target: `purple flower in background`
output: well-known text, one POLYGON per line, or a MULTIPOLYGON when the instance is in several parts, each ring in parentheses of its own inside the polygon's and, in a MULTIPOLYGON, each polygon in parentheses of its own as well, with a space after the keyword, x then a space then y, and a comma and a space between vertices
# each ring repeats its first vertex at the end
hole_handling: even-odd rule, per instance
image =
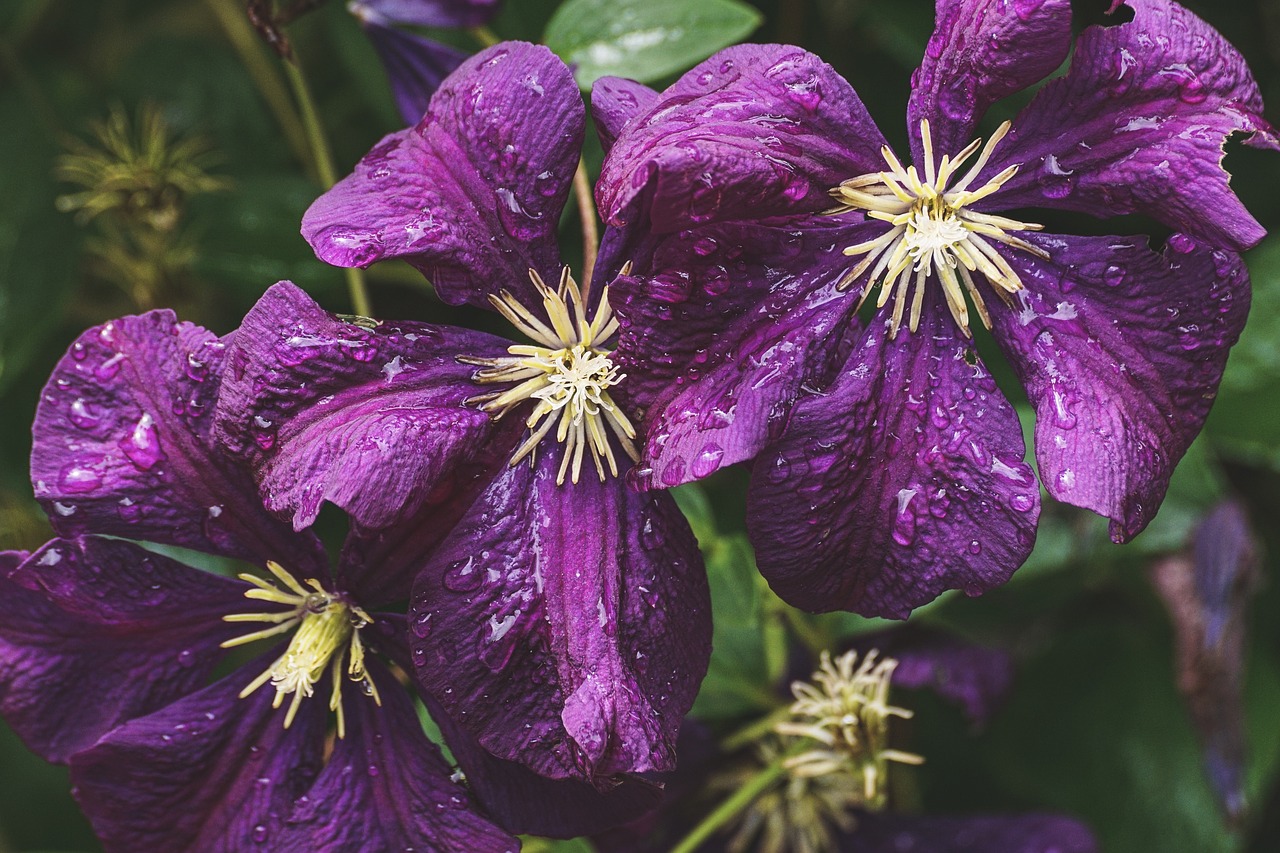
MULTIPOLYGON (((273 849, 435 849, 516 850, 519 842, 478 812, 467 789, 450 778, 453 770, 423 733, 411 698, 392 669, 411 670, 404 617, 378 607, 407 596, 414 556, 385 550, 353 529, 334 573, 316 535, 282 523, 264 509, 249 469, 221 452, 210 433, 218 396, 231 375, 232 340, 155 311, 86 331, 57 366, 37 411, 32 466, 34 486, 59 537, 32 554, 0 553, 0 713, 32 749, 49 760, 69 763, 77 797, 108 850, 247 849, 269 842, 273 849), (141 540, 246 561, 269 571, 233 579, 190 567, 128 540, 141 540), (231 647, 272 639, 277 646, 210 684, 210 678, 231 647), (329 740, 332 711, 337 737, 329 740)), ((480 751, 462 732, 452 742, 475 791, 514 832, 531 828, 568 835, 634 816, 654 803, 652 790, 630 782, 603 796, 581 783, 542 782, 480 751), (543 815, 528 814, 523 799, 549 803, 543 815)), ((425 532, 389 529, 381 539, 423 538, 425 532)))
POLYGON ((374 12, 384 19, 395 24, 429 27, 454 28, 478 26, 487 23, 499 10, 502 0, 357 0, 351 5, 374 12))
POLYGON ((1054 72, 1072 50, 1068 1, 938 0, 937 26, 913 82, 908 112, 912 166, 890 149, 851 87, 822 60, 795 47, 746 45, 726 50, 689 72, 662 95, 602 80, 596 96, 642 102, 640 114, 619 127, 597 191, 606 220, 653 229, 655 245, 614 288, 623 370, 666 384, 648 411, 639 481, 669 487, 755 457, 747 519, 762 571, 783 598, 802 608, 900 617, 949 588, 976 595, 1007 580, 1033 546, 1040 497, 1017 417, 976 353, 969 333, 976 322, 990 329, 1036 409, 1035 448, 1041 481, 1053 497, 1109 516, 1113 540, 1125 542, 1144 528, 1162 501, 1172 471, 1205 420, 1249 303, 1248 275, 1237 253, 1264 235, 1233 193, 1220 163, 1226 138, 1240 132, 1249 146, 1277 148, 1256 87, 1239 54, 1204 22, 1169 0, 1133 0, 1133 22, 1083 31, 1065 76, 1047 82, 1014 120, 975 140, 978 122, 991 105, 1054 72), (1177 231, 1158 252, 1142 238, 1045 235, 1026 209, 1035 207, 1111 216, 1143 212, 1177 231), (859 322, 856 309, 874 298, 874 319, 859 322))
POLYGON ((348 7, 359 20, 386 69, 397 105, 406 124, 414 125, 423 117, 431 96, 446 77, 466 59, 466 53, 454 47, 399 29, 396 25, 450 28, 472 27, 486 24, 498 11, 501 0, 355 0, 348 7))
POLYGON ((583 103, 568 68, 544 47, 507 42, 469 59, 437 92, 421 124, 383 139, 346 178, 315 202, 304 218, 303 233, 324 261, 350 267, 398 256, 425 272, 444 301, 494 308, 532 343, 516 343, 464 330, 417 331, 413 323, 356 326, 331 318, 295 291, 279 293, 290 305, 247 318, 237 392, 224 394, 220 419, 227 443, 236 449, 261 447, 261 473, 272 507, 307 523, 325 498, 345 508, 370 534, 405 516, 435 525, 434 508, 421 506, 421 497, 447 486, 457 491, 449 504, 466 513, 438 547, 413 549, 420 556, 410 612, 414 664, 422 685, 490 751, 551 778, 581 778, 607 788, 618 774, 671 768, 679 721, 691 705, 710 655, 709 601, 703 564, 690 528, 669 494, 633 492, 618 476, 631 461, 634 426, 613 394, 627 384, 611 350, 617 327, 607 300, 607 282, 620 270, 630 234, 610 229, 592 282, 580 289, 562 265, 555 237, 586 131, 583 103), (464 464, 474 471, 466 477, 446 472, 464 464), (265 442, 257 423, 272 424, 265 442))
POLYGON ((409 125, 416 124, 425 112, 431 96, 446 77, 466 59, 467 54, 457 48, 398 29, 385 17, 368 5, 356 3, 349 8, 359 19, 362 27, 386 69, 393 95, 402 118, 409 125))

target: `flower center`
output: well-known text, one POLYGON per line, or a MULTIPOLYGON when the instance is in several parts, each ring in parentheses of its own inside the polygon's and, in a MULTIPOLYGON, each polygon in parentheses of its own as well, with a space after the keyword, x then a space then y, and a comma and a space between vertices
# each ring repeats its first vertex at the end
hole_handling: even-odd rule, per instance
POLYGON ((536 345, 514 345, 508 349, 510 357, 493 359, 459 356, 459 361, 484 368, 476 373, 475 380, 482 383, 516 383, 507 390, 475 397, 468 401, 499 418, 528 399, 538 401, 525 421, 531 433, 512 457, 511 466, 532 455, 541 441, 555 429, 555 439, 565 445, 556 483, 563 484, 567 473, 576 484, 588 451, 601 481, 606 479, 605 467, 615 477, 619 471, 609 435, 611 431, 632 461, 637 460, 634 426, 610 397, 609 390, 624 379, 610 357, 611 351, 597 345, 615 335, 619 327, 609 305, 606 287, 593 318, 587 319, 584 297, 566 267, 556 290, 550 289, 533 269, 529 276, 543 300, 544 313, 550 323, 543 322, 506 290, 490 298, 497 310, 536 345))
POLYGON ((792 687, 796 701, 791 707, 793 720, 777 724, 776 731, 780 734, 810 739, 816 746, 787 760, 786 767, 796 778, 811 778, 843 773, 860 781, 860 807, 873 810, 883 808, 886 800, 887 762, 919 764, 924 760, 918 756, 887 748, 890 717, 909 719, 913 712, 887 704, 890 681, 898 662, 891 658, 877 658, 877 651, 867 652, 859 665, 856 652, 847 652, 833 662, 828 652, 822 652, 819 670, 813 674, 813 683, 795 682, 792 687))
POLYGON ((316 579, 308 579, 305 586, 275 562, 268 561, 267 567, 280 585, 248 573, 238 576, 254 587, 245 593, 246 598, 282 604, 290 609, 274 613, 255 612, 232 614, 222 617, 227 622, 265 622, 272 626, 223 642, 223 648, 234 647, 295 630, 284 653, 239 694, 244 699, 269 681, 276 691, 273 707, 279 708, 290 694, 292 699, 284 721, 284 728, 290 728, 303 699, 313 696, 315 686, 327 669, 331 672, 332 688, 329 707, 337 715, 338 737, 345 736, 345 723, 341 700, 342 674, 344 658, 347 678, 360 684, 363 692, 381 705, 377 690, 364 665, 364 649, 359 630, 372 622, 367 613, 339 596, 329 592, 316 579))
POLYGON ((1023 286, 1020 277, 993 245, 993 241, 1047 259, 1047 253, 1009 232, 1041 230, 1040 225, 977 212, 968 207, 996 192, 1019 171, 1017 165, 1009 166, 976 190, 969 189, 1009 130, 1010 122, 1003 123, 983 147, 981 138, 973 141, 953 159, 947 154, 936 162, 928 120, 921 120, 921 136, 925 157, 923 178, 914 165, 905 169, 887 145, 881 151, 889 170, 852 178, 830 191, 838 205, 827 212, 834 214, 860 209, 893 227, 878 238, 844 249, 846 256, 864 256, 839 284, 843 290, 869 270, 859 301, 859 308, 877 283, 881 285, 877 308, 894 298, 889 337, 895 338, 903 321, 909 291, 913 290, 908 325, 913 333, 918 327, 926 281, 936 273, 953 318, 966 336, 970 334, 968 309, 964 293, 968 294, 985 327, 990 327, 990 316, 972 275, 980 272, 1006 304, 1023 286), (963 176, 953 182, 959 171, 981 146, 981 154, 963 176))

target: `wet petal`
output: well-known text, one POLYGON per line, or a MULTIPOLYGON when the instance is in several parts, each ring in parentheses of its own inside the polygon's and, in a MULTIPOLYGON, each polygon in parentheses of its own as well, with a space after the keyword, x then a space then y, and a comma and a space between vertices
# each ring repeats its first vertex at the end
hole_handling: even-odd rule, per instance
POLYGON ((485 390, 470 380, 477 368, 457 362, 457 355, 505 356, 507 343, 486 334, 451 327, 412 323, 385 323, 371 329, 333 317, 293 284, 284 282, 271 288, 245 318, 241 333, 228 349, 229 378, 225 381, 217 412, 218 436, 233 452, 255 458, 265 502, 271 510, 290 515, 296 530, 311 525, 326 499, 345 509, 362 527, 382 528, 432 502, 436 489, 449 489, 452 476, 483 448, 493 432, 490 416, 463 402, 485 390))
POLYGON ((108 853, 160 850, 242 851, 257 849, 275 839, 295 800, 306 792, 321 767, 327 712, 326 701, 304 701, 289 730, 282 725, 285 710, 271 708, 273 690, 259 690, 242 700, 236 694, 271 661, 266 656, 226 678, 159 711, 113 730, 92 748, 75 756, 70 763, 76 796, 108 853))
POLYGON ((417 127, 386 136, 356 167, 355 171, 318 199, 304 215, 302 233, 322 260, 340 267, 365 266, 386 258, 403 258, 429 277, 444 301, 488 307, 488 296, 505 287, 535 305, 528 270, 537 270, 546 281, 557 281, 561 269, 555 234, 578 161, 585 126, 583 102, 569 69, 545 47, 508 41, 477 54, 450 75, 432 99, 428 112, 417 127))
POLYGON ((685 74, 627 126, 607 157, 596 192, 605 222, 648 221, 661 234, 698 223, 757 218, 823 210, 831 205, 827 191, 847 178, 884 168, 879 150, 885 141, 853 89, 829 64, 799 48, 781 45, 741 45, 723 50, 685 74), (642 210, 628 209, 640 198, 642 210))
POLYGON ((462 64, 469 55, 456 48, 388 26, 386 20, 367 9, 356 6, 352 8, 360 18, 362 27, 379 56, 387 73, 397 106, 407 126, 415 125, 422 119, 427 110, 430 99, 446 77, 462 64))
POLYGON ((606 153, 611 149, 618 136, 630 120, 647 111, 660 95, 654 90, 633 80, 615 77, 603 77, 596 80, 592 86, 590 104, 592 116, 606 153))
POLYGON ((921 64, 912 80, 912 92, 908 107, 908 125, 913 145, 913 160, 923 162, 919 133, 921 119, 929 119, 936 155, 959 152, 973 137, 976 124, 994 102, 1031 86, 1057 69, 1069 54, 1071 43, 1071 9, 1069 0, 936 0, 936 24, 921 64))
POLYGON ((636 481, 647 486, 668 487, 705 477, 722 467, 752 458, 779 427, 803 383, 825 373, 834 348, 823 345, 833 329, 848 321, 857 297, 835 289, 848 264, 839 249, 863 241, 868 230, 883 228, 879 224, 850 226, 833 219, 818 219, 799 227, 795 220, 755 225, 713 225, 660 238, 629 277, 618 279, 610 293, 622 327, 615 356, 627 378, 619 387, 619 399, 649 425, 636 481))
POLYGON ((353 11, 357 14, 366 10, 372 10, 394 23, 431 27, 454 28, 469 27, 484 24, 497 13, 502 0, 358 0, 353 11))
POLYGON ((710 629, 708 593, 700 557, 688 525, 668 494, 636 494, 615 477, 602 484, 593 475, 556 487, 558 453, 542 453, 534 467, 522 462, 499 475, 419 576, 410 614, 414 662, 422 685, 491 752, 551 778, 579 778, 605 787, 613 774, 669 769, 680 719, 689 708, 708 662, 710 629))
POLYGON ((328 763, 293 812, 278 842, 281 850, 346 851, 350 853, 379 853, 406 850, 473 851, 477 853, 516 853, 520 843, 478 813, 465 787, 450 780, 452 769, 444 760, 437 746, 426 738, 413 706, 403 688, 377 663, 369 668, 376 680, 382 705, 354 690, 345 690, 343 696, 347 725, 346 738, 336 740, 328 763))
POLYGON ((1035 236, 1030 239, 1053 256, 1051 261, 1011 252, 1008 259, 1019 267, 1026 289, 1019 293, 1017 311, 993 310, 993 330, 1036 408, 1036 456, 1044 485, 1056 499, 1092 510, 1111 519, 1111 536, 1122 543, 1142 530, 1158 510, 1174 468, 1202 426, 1215 397, 1228 352, 1244 324, 1249 302, 1248 274, 1237 254, 1212 248, 1184 235, 1173 235, 1161 255, 1149 250, 1144 238, 1035 236))
POLYGON ((222 371, 226 341, 195 325, 178 322, 171 311, 162 310, 120 319, 84 332, 60 361, 44 391, 36 415, 31 467, 36 496, 43 504, 57 533, 67 536, 94 533, 175 545, 259 562, 287 556, 294 561, 324 560, 319 544, 310 534, 298 535, 266 513, 249 470, 222 453, 210 434, 222 371))
POLYGON ((52 540, 0 582, 0 713, 32 750, 51 761, 62 762, 119 724, 152 712, 201 685, 223 654, 218 643, 246 631, 221 620, 225 614, 254 608, 242 597, 247 585, 185 566, 124 541, 92 537, 75 540, 52 540))
POLYGON ((1225 138, 1236 132, 1252 134, 1245 142, 1260 147, 1280 148, 1272 128, 1263 120, 1261 95, 1241 56, 1223 37, 1186 9, 1167 0, 1133 0, 1134 21, 1113 27, 1090 27, 1080 37, 1068 76, 1049 83, 1021 113, 990 169, 1021 163, 1020 172, 991 200, 1005 207, 1051 207, 1082 211, 1102 217, 1138 212, 1219 246, 1245 249, 1257 243, 1266 233, 1233 193, 1221 163, 1225 138))
POLYGON ((753 471, 748 507, 748 531, 756 548, 759 568, 782 599, 812 612, 846 608, 863 615, 901 618, 949 588, 974 596, 1005 582, 1032 550, 1040 496, 1030 467, 1023 462, 1024 444, 1016 415, 939 300, 926 303, 918 330, 889 341, 884 310, 862 335, 841 375, 827 388, 800 399, 783 436, 760 452, 753 471))
POLYGON ((558 838, 571 838, 593 833, 628 822, 655 809, 662 798, 662 787, 639 778, 626 779, 604 792, 576 779, 551 780, 538 775, 521 764, 500 759, 485 750, 466 729, 456 724, 438 704, 427 696, 426 704, 466 777, 473 794, 499 823, 516 833, 558 838))
POLYGON ((1098 847, 1090 831, 1082 824, 1070 818, 1053 815, 1038 815, 959 817, 925 817, 902 815, 866 815, 859 816, 856 830, 847 835, 840 846, 841 850, 860 853, 1097 853, 1098 847))

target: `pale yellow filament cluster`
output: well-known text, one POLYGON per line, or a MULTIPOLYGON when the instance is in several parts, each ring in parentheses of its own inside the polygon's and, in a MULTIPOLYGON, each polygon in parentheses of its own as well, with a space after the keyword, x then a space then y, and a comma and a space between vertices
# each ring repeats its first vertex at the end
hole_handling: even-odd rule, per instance
POLYGON ((843 279, 840 287, 847 288, 869 271, 859 299, 859 308, 878 282, 881 286, 877 308, 894 299, 889 336, 895 338, 903 322, 908 292, 913 290, 907 325, 913 333, 918 328, 926 282, 936 272, 952 317, 966 335, 970 334, 966 291, 985 326, 990 327, 990 317, 972 274, 981 272, 1001 299, 1007 302, 1024 286, 1019 276, 992 243, 999 243, 1047 259, 1046 252, 1009 232, 1041 230, 1040 225, 973 211, 970 206, 994 194, 1019 171, 1017 165, 1007 167, 977 189, 969 190, 1010 128, 1010 122, 1004 122, 984 145, 977 138, 953 158, 949 154, 936 161, 928 120, 921 120, 921 138, 924 151, 924 176, 914 166, 904 167, 887 145, 881 151, 889 170, 853 177, 830 191, 837 204, 829 213, 860 210, 893 226, 883 236, 844 249, 846 256, 865 256, 843 279), (953 185, 953 178, 981 146, 979 157, 953 185))
POLYGON ((223 642, 222 647, 234 647, 296 630, 285 651, 275 662, 241 691, 240 698, 245 698, 270 681, 276 692, 272 707, 279 708, 287 695, 293 696, 284 721, 284 728, 290 728, 303 699, 313 696, 315 685, 328 669, 331 673, 332 688, 329 707, 336 714, 338 737, 345 736, 345 722, 341 700, 342 674, 344 658, 347 679, 360 684, 364 693, 380 704, 380 696, 365 666, 360 630, 373 621, 363 610, 330 593, 316 579, 308 579, 305 586, 276 562, 268 562, 267 567, 280 585, 248 573, 238 576, 254 587, 245 593, 246 598, 284 605, 290 609, 273 613, 255 612, 233 614, 222 617, 227 622, 263 622, 272 626, 223 642))
POLYGON ((891 658, 880 658, 873 649, 859 661, 856 652, 848 652, 833 661, 829 653, 823 652, 812 683, 796 681, 791 687, 796 700, 791 707, 792 720, 779 723, 775 731, 786 736, 805 738, 815 742, 814 747, 786 760, 786 766, 793 777, 820 777, 835 774, 849 775, 860 781, 862 808, 882 809, 887 797, 887 762, 921 764, 923 759, 918 756, 888 748, 889 720, 894 717, 908 719, 913 715, 910 711, 888 704, 890 681, 899 662, 891 658))
POLYGON ((610 475, 618 475, 618 466, 609 437, 610 431, 633 462, 639 457, 633 442, 636 429, 608 393, 624 378, 610 358, 610 351, 599 346, 617 333, 619 325, 609 306, 607 287, 592 318, 587 317, 584 296, 566 267, 555 290, 546 285, 536 271, 530 270, 530 278, 542 298, 545 323, 506 289, 490 300, 497 310, 535 344, 510 346, 507 358, 481 358, 459 355, 459 361, 483 367, 474 377, 480 383, 518 383, 506 390, 473 398, 467 402, 480 404, 480 409, 500 417, 530 398, 537 402, 525 421, 531 433, 510 460, 513 466, 533 454, 541 441, 555 429, 555 439, 565 446, 556 482, 562 485, 567 474, 577 484, 584 459, 588 451, 601 481, 606 480, 606 465, 610 475))

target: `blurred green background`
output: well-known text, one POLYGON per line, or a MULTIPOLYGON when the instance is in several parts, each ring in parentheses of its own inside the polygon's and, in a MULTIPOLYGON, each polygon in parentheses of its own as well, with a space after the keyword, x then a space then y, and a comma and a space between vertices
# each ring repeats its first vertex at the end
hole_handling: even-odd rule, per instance
MULTIPOLYGON (((1036 553, 1009 585, 978 600, 946 596, 912 618, 1013 651, 1020 666, 1013 699, 984 732, 972 732, 952 709, 923 694, 898 702, 916 708, 910 743, 929 763, 907 777, 907 806, 935 813, 1065 811, 1090 823, 1109 851, 1272 851, 1280 833, 1280 592, 1275 582, 1280 493, 1280 237, 1271 237, 1248 256, 1256 293, 1249 327, 1234 353, 1207 431, 1183 463, 1160 517, 1135 543, 1121 548, 1108 543, 1103 521, 1047 501, 1036 553), (1147 578, 1152 561, 1182 548, 1201 513, 1231 494, 1243 500, 1263 541, 1265 561, 1249 614, 1244 710, 1249 740, 1247 816, 1229 826, 1205 781, 1195 731, 1177 690, 1171 621, 1147 578)), ((30 426, 41 385, 71 339, 86 326, 151 307, 172 307, 184 318, 227 333, 270 283, 291 278, 334 311, 350 311, 342 274, 316 261, 297 231, 302 212, 321 189, 282 65, 247 24, 240 0, 6 0, 0 7, 0 549, 35 548, 50 534, 27 480, 30 426), (90 218, 76 174, 103 174, 94 125, 160 145, 138 153, 159 177, 113 209, 90 218), (82 159, 58 169, 59 158, 73 151, 82 159)), ((758 582, 741 530, 742 471, 732 471, 685 496, 709 562, 715 596, 717 653, 696 712, 713 725, 730 727, 765 711, 758 697, 779 675, 778 661, 801 633, 834 641, 879 626, 853 617, 809 618, 786 612, 758 582)), ((763 17, 751 40, 797 42, 822 55, 851 80, 895 147, 905 143, 903 106, 933 20, 931 0, 798 0, 755 3, 763 17)), ((345 5, 332 0, 287 28, 318 104, 340 174, 400 122, 376 57, 345 5)), ((70 796, 65 772, 34 759, 0 723, 0 851, 92 851, 97 844, 70 796)), ((1274 0, 1188 2, 1246 55, 1277 120, 1280 115, 1280 5, 1274 0)), ((392 262, 367 273, 378 316, 483 325, 484 317, 440 305, 416 272, 392 262)), ((1226 158, 1237 191, 1264 226, 1280 232, 1280 158, 1231 144, 1226 158)), ((491 29, 504 38, 540 39, 558 4, 552 0, 511 0, 491 29)), ((1044 221, 1053 231, 1166 233, 1136 216, 1108 225, 1065 215, 1044 221)), ((701 59, 688 44, 643 59, 645 71, 669 75, 701 59)), ((573 1, 589 13, 572 24, 608 19, 610 3, 573 1)), ((987 360, 1016 401, 1018 391, 998 357, 987 360)), ((439 35, 471 50, 479 44, 465 32, 439 35)), ((1081 16, 1096 15, 1103 2, 1080 2, 1081 16)), ((564 229, 566 246, 579 239, 571 216, 564 229)))

